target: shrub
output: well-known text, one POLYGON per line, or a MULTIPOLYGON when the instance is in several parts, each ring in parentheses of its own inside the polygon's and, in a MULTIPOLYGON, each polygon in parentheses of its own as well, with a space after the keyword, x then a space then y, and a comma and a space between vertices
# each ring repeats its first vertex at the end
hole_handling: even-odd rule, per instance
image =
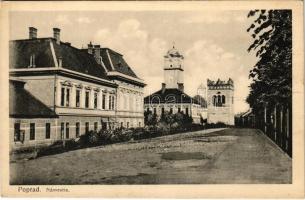
POLYGON ((79 143, 83 146, 90 146, 96 144, 97 144, 101 141, 100 140, 98 133, 94 131, 90 131, 80 136, 79 143))

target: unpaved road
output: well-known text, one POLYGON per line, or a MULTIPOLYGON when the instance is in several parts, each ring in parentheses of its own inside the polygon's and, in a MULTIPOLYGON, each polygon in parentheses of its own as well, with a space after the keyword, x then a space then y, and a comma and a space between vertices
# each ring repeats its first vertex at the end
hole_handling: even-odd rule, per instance
POLYGON ((257 183, 291 183, 292 169, 292 163, 290 158, 277 147, 260 132, 252 129, 240 129, 234 128, 225 130, 215 129, 180 134, 144 140, 78 150, 50 156, 42 157, 34 160, 20 161, 10 164, 10 180, 11 184, 88 184, 209 184, 216 183, 220 184, 257 183))

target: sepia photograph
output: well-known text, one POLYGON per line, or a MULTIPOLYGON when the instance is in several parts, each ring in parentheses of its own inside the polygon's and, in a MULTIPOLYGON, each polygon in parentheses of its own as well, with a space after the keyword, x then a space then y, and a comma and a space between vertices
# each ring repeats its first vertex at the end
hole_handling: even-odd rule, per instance
MULTIPOLYGON (((296 136, 303 140, 303 129, 296 126, 294 93, 296 87, 293 74, 304 65, 295 66, 294 55, 304 52, 295 52, 293 27, 295 10, 289 6, 280 8, 269 6, 263 9, 259 7, 212 9, 164 9, 158 9, 117 9, 57 9, 11 10, 7 11, 8 55, 8 112, 9 118, 8 131, 8 177, 10 186, 17 186, 17 191, 42 192, 38 185, 49 186, 106 185, 110 186, 123 185, 238 185, 290 185, 295 183, 293 165, 297 156, 294 145, 303 145, 303 141, 298 144, 293 142, 296 136)), ((303 107, 302 92, 299 101, 303 107)))

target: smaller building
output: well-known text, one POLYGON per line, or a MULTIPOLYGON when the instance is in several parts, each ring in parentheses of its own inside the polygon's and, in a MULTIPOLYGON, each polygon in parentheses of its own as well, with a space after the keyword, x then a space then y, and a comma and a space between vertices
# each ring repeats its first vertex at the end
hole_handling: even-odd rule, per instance
POLYGON ((208 103, 208 117, 207 119, 208 123, 223 123, 227 125, 234 125, 234 83, 233 81, 230 77, 228 81, 222 81, 219 79, 216 81, 214 81, 207 79, 207 83, 208 89, 207 93, 208 103))

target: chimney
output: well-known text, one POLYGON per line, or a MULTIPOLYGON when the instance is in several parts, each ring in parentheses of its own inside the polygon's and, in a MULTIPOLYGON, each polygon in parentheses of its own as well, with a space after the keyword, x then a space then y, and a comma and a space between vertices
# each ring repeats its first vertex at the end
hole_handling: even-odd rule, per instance
POLYGON ((90 43, 88 45, 88 53, 91 54, 93 53, 93 46, 90 40, 90 43))
POLYGON ((182 92, 184 92, 184 84, 182 83, 178 83, 178 89, 182 92))
POLYGON ((36 39, 37 37, 37 29, 34 27, 29 27, 29 39, 36 39))
POLYGON ((166 89, 166 84, 164 83, 162 83, 162 93, 163 95, 166 89))
POLYGON ((53 28, 53 36, 55 39, 57 44, 60 44, 60 29, 58 28, 53 28))
POLYGON ((101 60, 100 49, 100 45, 94 45, 94 55, 95 59, 98 64, 101 64, 101 60))

